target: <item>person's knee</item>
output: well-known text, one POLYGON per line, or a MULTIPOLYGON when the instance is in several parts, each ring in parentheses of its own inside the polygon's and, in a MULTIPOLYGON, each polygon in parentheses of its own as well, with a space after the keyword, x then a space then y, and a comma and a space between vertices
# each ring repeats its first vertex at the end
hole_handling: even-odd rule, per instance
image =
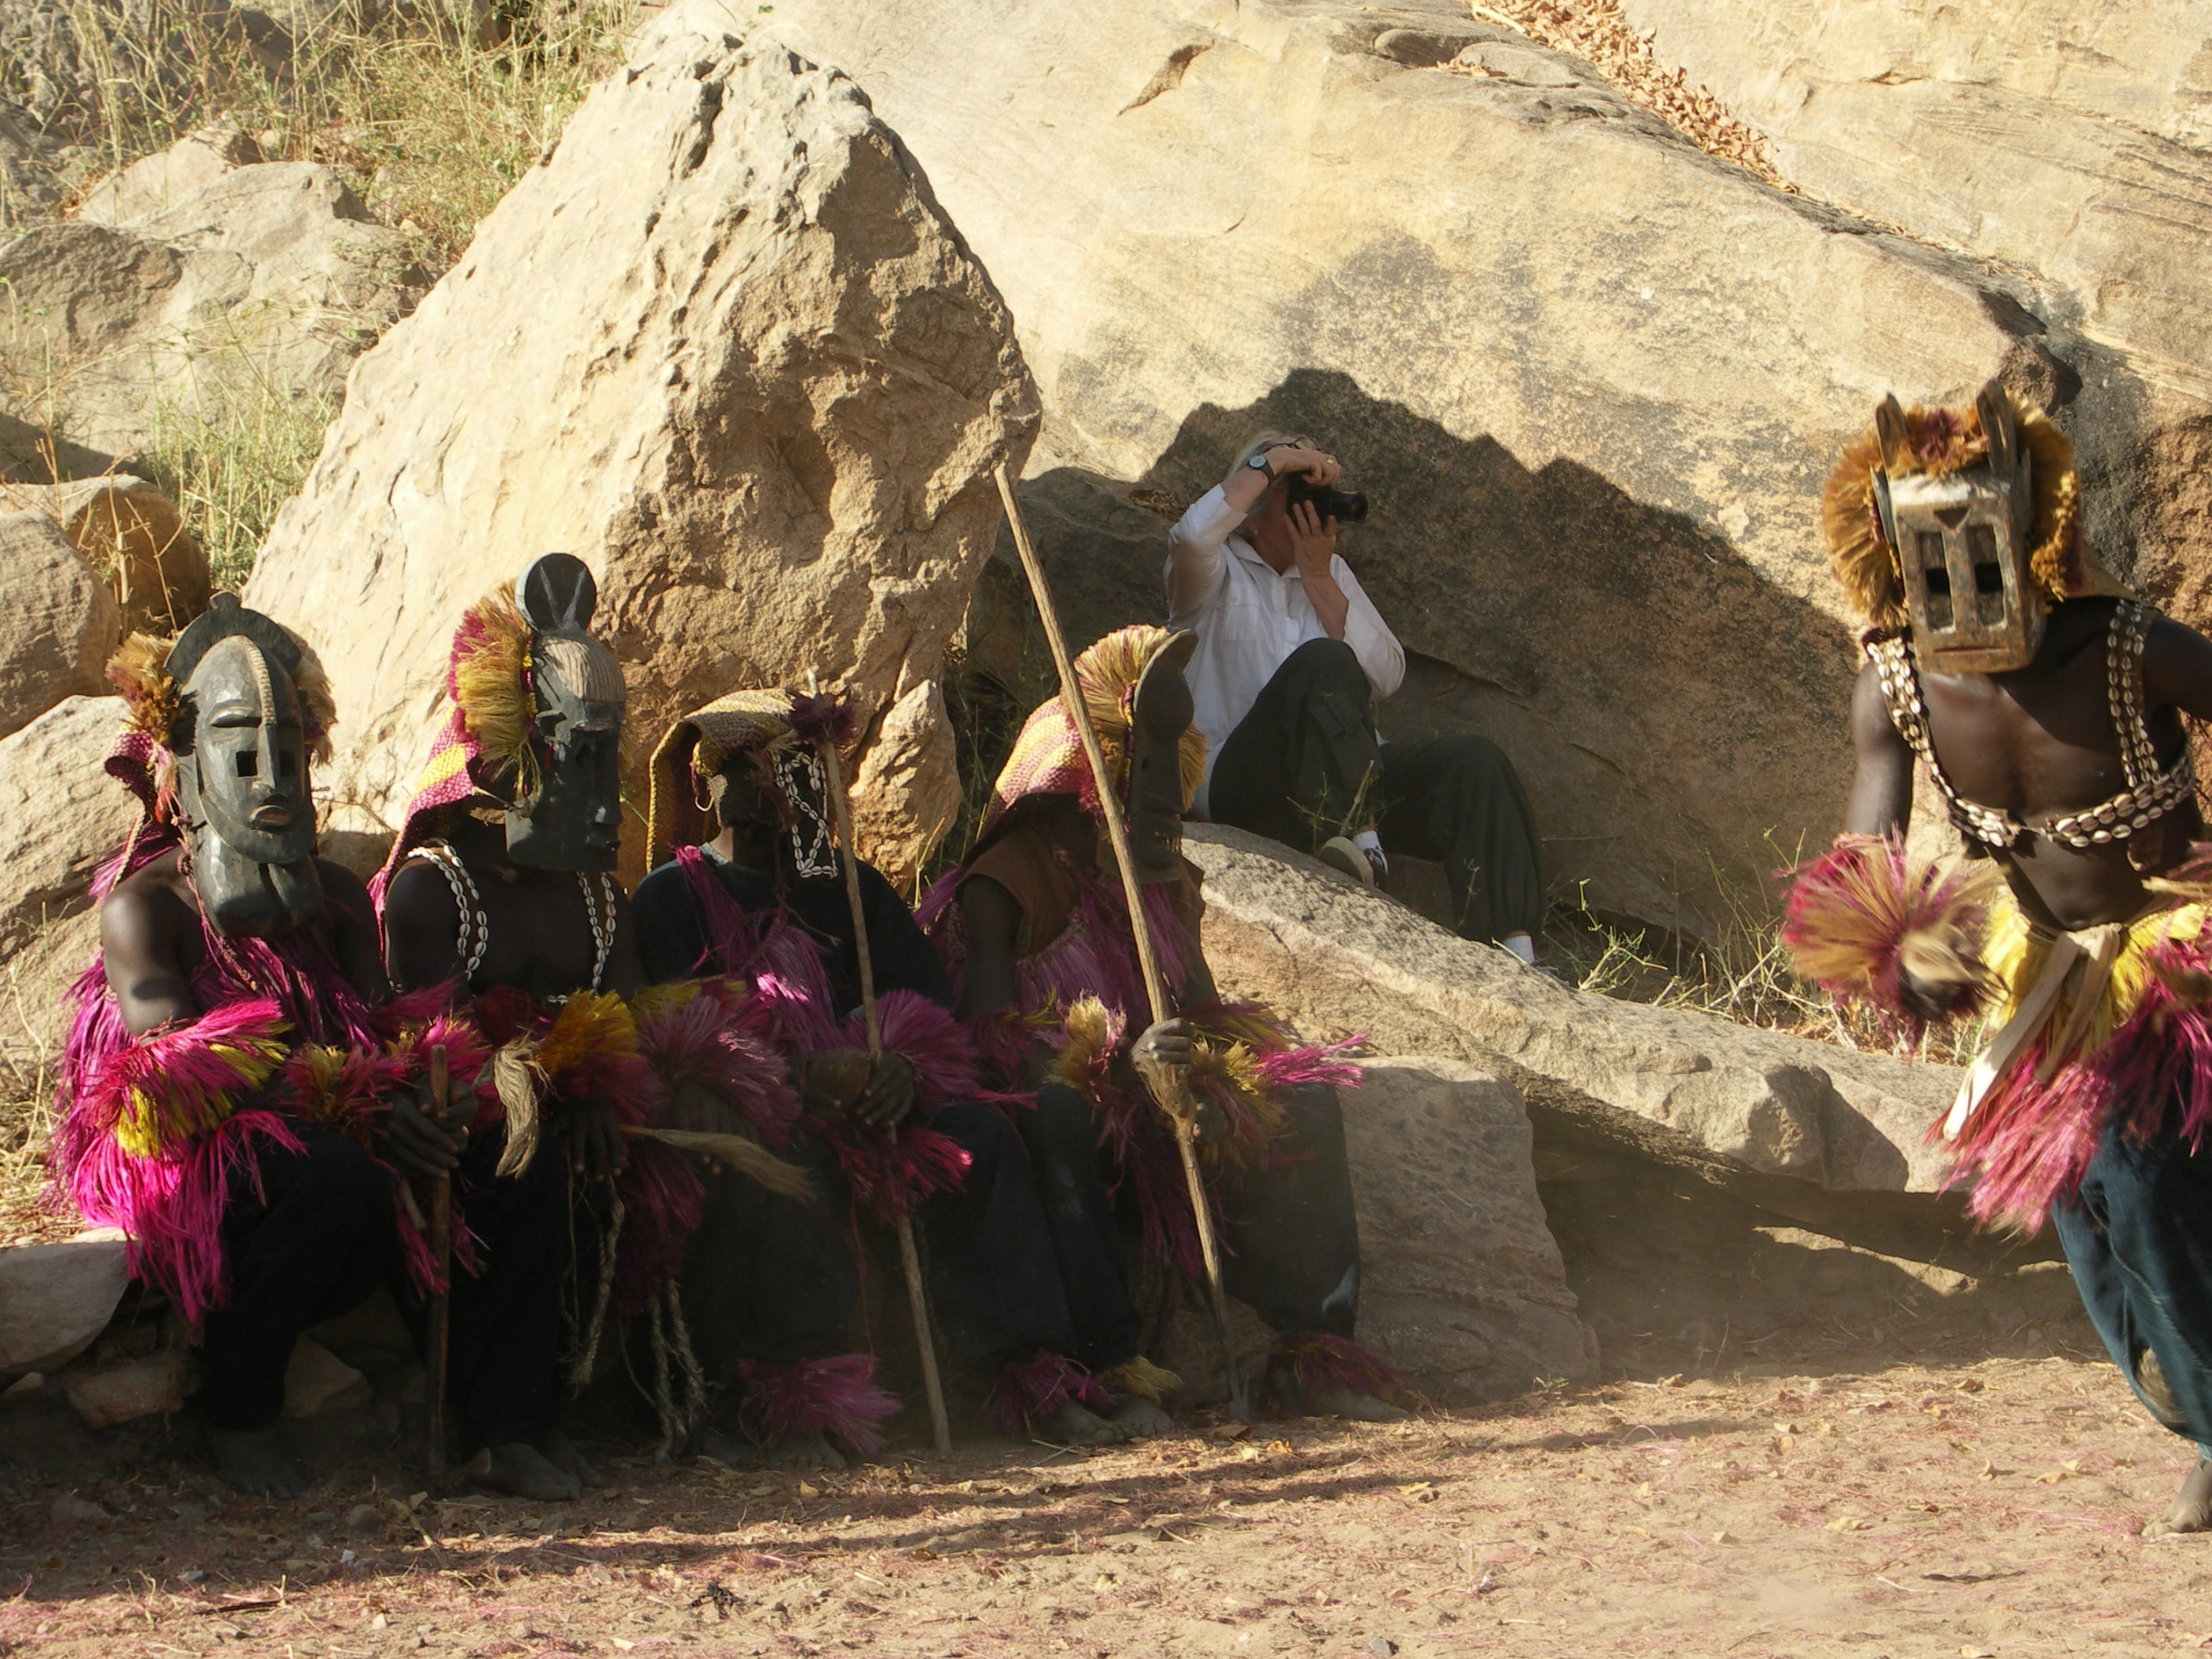
POLYGON ((1292 651, 1277 671, 1278 675, 1289 676, 1316 690, 1351 688, 1365 696, 1369 685, 1356 653, 1343 641, 1322 638, 1307 641, 1292 651))
POLYGON ((312 1148, 305 1178, 295 1190, 295 1201, 357 1218, 380 1217, 387 1211, 392 1200, 392 1178, 389 1171, 357 1143, 336 1134, 319 1139, 312 1148))

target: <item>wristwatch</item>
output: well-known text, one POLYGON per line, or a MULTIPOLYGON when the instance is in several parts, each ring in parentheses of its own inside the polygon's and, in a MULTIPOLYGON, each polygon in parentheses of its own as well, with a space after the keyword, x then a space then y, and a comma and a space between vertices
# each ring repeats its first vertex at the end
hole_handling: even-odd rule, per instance
POLYGON ((1247 464, 1250 469, 1260 471, 1272 481, 1275 477, 1267 458, 1271 451, 1264 450, 1250 458, 1247 464))

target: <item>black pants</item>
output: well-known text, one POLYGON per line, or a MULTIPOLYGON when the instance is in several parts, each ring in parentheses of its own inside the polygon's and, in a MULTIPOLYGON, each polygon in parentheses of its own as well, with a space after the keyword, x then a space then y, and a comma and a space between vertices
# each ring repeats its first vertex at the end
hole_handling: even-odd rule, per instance
MULTIPOLYGON (((447 1400, 450 1419, 462 1433, 464 1457, 483 1447, 534 1441, 561 1422, 561 1360, 565 1340, 564 1290, 572 1266, 568 1170, 557 1135, 545 1135, 532 1161, 514 1177, 497 1177, 494 1171, 505 1146, 502 1133, 472 1137, 453 1182, 456 1205, 477 1243, 482 1271, 472 1276, 457 1264, 451 1276, 447 1400)), ((400 1301, 422 1341, 427 1304, 407 1285, 400 1301)))
POLYGON ((263 1141, 252 1159, 233 1171, 222 1229, 231 1288, 227 1303, 205 1318, 201 1408, 206 1421, 217 1429, 239 1431, 265 1428, 280 1418, 293 1346, 306 1328, 348 1310, 367 1298, 395 1261, 396 1245, 391 1176, 356 1142, 311 1123, 291 1123, 305 1150, 294 1153, 263 1141))
POLYGON ((2116 1363, 2154 1418, 2212 1454, 2212 1149, 2194 1156, 2170 1133, 2139 1146, 2109 1130, 2075 1200, 2056 1210, 2053 1219, 2084 1305, 2116 1363), (2138 1378, 2139 1358, 2146 1350, 2155 1356, 2172 1399, 2160 1402, 2145 1395, 2138 1378))
MULTIPOLYGON (((860 1294, 849 1209, 833 1152, 818 1139, 801 1131, 781 1155, 811 1170, 819 1197, 812 1202, 794 1201, 728 1172, 711 1176, 702 1222, 687 1254, 682 1295, 695 1349, 711 1381, 727 1386, 743 1360, 782 1364, 847 1352, 850 1317, 860 1294)), ((1041 1349, 1066 1352, 1073 1339, 1068 1312, 1028 1157, 1018 1132, 997 1108, 956 1103, 936 1111, 927 1126, 962 1145, 972 1161, 961 1188, 927 1200, 917 1214, 918 1230, 926 1245, 933 1312, 962 1361, 982 1374, 1041 1349)))
MULTIPOLYGON (((1359 1247, 1340 1108, 1334 1089, 1316 1083, 1285 1091, 1284 1133, 1271 1145, 1268 1164, 1242 1173, 1224 1195, 1224 1288, 1278 1332, 1312 1332, 1351 1337, 1356 1324, 1359 1278, 1359 1247)), ((1124 1277, 1121 1226, 1112 1193, 1110 1154, 1100 1146, 1091 1104, 1072 1088, 1048 1084, 1023 1121, 1075 1328, 1074 1356, 1096 1370, 1106 1370, 1137 1355, 1142 1323, 1124 1277)))
POLYGON ((1540 930, 1545 905, 1540 842, 1526 794, 1509 759, 1489 739, 1469 734, 1381 745, 1376 734, 1369 684, 1352 647, 1340 641, 1307 641, 1287 658, 1221 746, 1208 792, 1212 818, 1310 852, 1333 836, 1376 823, 1386 848, 1443 863, 1459 933, 1481 941, 1540 930))

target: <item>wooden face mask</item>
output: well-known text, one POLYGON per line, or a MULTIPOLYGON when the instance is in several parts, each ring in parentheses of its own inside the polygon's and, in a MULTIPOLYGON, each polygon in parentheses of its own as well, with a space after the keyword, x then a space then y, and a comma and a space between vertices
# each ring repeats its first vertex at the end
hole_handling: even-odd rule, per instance
POLYGON ((1874 479, 1877 513, 1902 585, 1918 659, 1937 673, 1998 672, 2027 666, 2039 649, 2048 617, 2048 602, 2030 572, 2034 490, 2032 458, 2022 447, 2009 404, 1996 381, 1980 393, 1976 406, 1989 452, 1985 463, 1937 476, 1915 470, 1902 412, 1893 396, 1876 412, 1884 462, 1874 479))
POLYGON ((174 734, 177 787, 195 888, 210 921, 225 936, 281 934, 321 913, 322 896, 313 860, 316 832, 302 702, 293 677, 300 664, 300 647, 273 620, 240 606, 234 595, 221 594, 209 611, 187 629, 169 653, 167 671, 184 690, 190 730, 174 734))
POLYGON ((525 867, 577 872, 612 870, 618 854, 621 806, 620 746, 626 702, 621 668, 610 650, 587 631, 596 604, 596 583, 580 559, 556 552, 533 561, 517 584, 517 604, 532 629, 526 688, 537 769, 536 787, 508 808, 505 817, 508 856, 525 867))

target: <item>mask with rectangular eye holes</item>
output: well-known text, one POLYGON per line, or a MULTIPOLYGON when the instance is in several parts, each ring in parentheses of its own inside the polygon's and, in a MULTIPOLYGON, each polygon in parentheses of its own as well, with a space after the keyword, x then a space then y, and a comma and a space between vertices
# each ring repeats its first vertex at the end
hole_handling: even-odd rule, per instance
POLYGON ((172 738, 178 796, 189 851, 189 870, 204 912, 218 933, 230 936, 271 936, 287 932, 321 915, 323 898, 313 860, 317 823, 309 785, 307 716, 295 678, 301 669, 302 647, 275 622, 224 593, 181 635, 167 657, 166 671, 184 692, 183 717, 172 738))
POLYGON ((554 552, 533 561, 516 584, 517 604, 532 629, 526 672, 526 704, 537 773, 535 787, 506 812, 507 850, 515 863, 530 868, 582 872, 610 871, 617 865, 621 823, 620 745, 626 705, 622 671, 611 652, 587 631, 596 605, 596 584, 587 568, 572 555, 554 552))

